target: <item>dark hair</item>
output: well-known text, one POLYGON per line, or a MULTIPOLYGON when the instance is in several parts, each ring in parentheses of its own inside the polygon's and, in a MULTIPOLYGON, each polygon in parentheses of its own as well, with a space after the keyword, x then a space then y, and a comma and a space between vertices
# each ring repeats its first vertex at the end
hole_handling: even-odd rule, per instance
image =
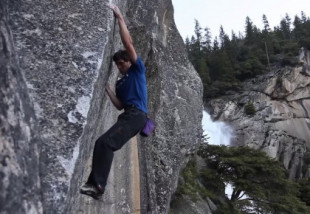
POLYGON ((113 61, 116 62, 119 60, 121 60, 121 59, 127 62, 130 61, 130 58, 126 50, 120 50, 116 52, 113 56, 113 61))

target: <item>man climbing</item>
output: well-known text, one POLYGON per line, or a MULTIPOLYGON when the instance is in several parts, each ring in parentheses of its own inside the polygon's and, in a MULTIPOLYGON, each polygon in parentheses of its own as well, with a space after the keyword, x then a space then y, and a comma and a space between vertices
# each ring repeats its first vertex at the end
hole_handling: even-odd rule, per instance
POLYGON ((96 140, 93 152, 92 169, 87 181, 80 189, 80 193, 90 196, 97 200, 101 198, 104 192, 111 166, 114 154, 114 151, 119 150, 127 141, 138 133, 145 125, 147 118, 147 90, 145 73, 146 69, 141 59, 137 55, 133 45, 132 40, 119 8, 116 5, 110 4, 108 6, 113 12, 116 19, 118 20, 120 36, 125 49, 119 51, 114 54, 113 59, 120 73, 123 75, 121 79, 117 81, 115 90, 116 94, 111 90, 109 84, 106 85, 105 90, 114 106, 119 110, 124 109, 124 112, 119 116, 117 121, 107 132, 96 140))

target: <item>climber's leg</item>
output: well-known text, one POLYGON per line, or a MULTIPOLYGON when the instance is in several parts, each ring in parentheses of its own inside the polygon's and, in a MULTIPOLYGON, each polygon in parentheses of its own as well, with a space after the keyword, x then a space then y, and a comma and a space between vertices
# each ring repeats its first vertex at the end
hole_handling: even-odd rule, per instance
POLYGON ((114 156, 113 152, 121 148, 129 139, 137 134, 143 127, 146 121, 146 114, 139 110, 134 107, 131 107, 126 109, 124 113, 119 116, 117 123, 108 130, 105 134, 98 138, 95 144, 93 155, 92 170, 88 179, 87 183, 96 187, 99 191, 99 192, 103 193, 105 188, 112 163, 113 157, 114 156))

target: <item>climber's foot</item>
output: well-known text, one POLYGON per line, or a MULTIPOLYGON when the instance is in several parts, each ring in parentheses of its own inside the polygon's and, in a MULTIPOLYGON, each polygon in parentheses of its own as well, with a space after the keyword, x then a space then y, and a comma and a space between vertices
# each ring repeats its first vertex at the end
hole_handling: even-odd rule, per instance
POLYGON ((101 199, 104 192, 104 190, 99 184, 97 189, 94 185, 90 184, 87 184, 87 183, 83 185, 80 189, 80 193, 91 197, 95 199, 95 200, 99 200, 101 199))

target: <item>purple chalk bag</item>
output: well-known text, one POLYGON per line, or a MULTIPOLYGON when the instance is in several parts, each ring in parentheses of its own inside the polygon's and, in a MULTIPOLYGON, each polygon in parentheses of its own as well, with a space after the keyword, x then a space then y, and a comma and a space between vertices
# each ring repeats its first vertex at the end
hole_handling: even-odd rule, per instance
POLYGON ((143 129, 141 130, 140 135, 145 136, 143 137, 148 137, 153 131, 155 127, 155 125, 154 121, 149 118, 148 117, 145 125, 143 129))

